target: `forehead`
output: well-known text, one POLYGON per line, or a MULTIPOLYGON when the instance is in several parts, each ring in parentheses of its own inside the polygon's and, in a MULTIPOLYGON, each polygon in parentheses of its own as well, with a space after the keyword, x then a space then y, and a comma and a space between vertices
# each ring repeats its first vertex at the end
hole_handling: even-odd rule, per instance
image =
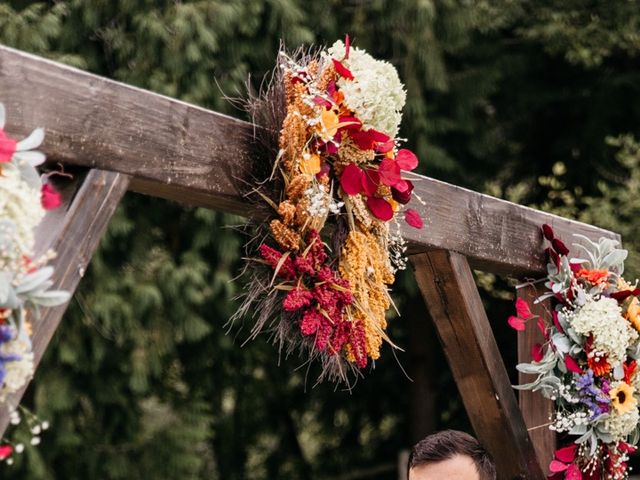
POLYGON ((470 457, 462 455, 456 455, 449 459, 437 462, 417 466, 410 469, 409 476, 409 480, 480 480, 479 475, 473 461, 470 457))

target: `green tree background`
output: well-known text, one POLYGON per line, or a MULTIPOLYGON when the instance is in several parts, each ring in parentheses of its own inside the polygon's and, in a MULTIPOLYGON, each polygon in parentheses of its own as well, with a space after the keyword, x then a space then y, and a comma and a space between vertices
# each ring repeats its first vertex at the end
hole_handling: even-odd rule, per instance
MULTIPOLYGON (((0 4, 0 42, 90 71, 237 116, 223 94, 240 94, 250 73, 255 86, 272 69, 281 38, 289 45, 328 44, 349 32, 355 44, 396 64, 409 93, 402 133, 421 157, 424 174, 622 232, 631 254, 630 278, 640 273, 640 147, 634 139, 640 132, 640 6, 637 0, 596 1, 592 0, 333 0, 313 2, 302 0, 67 0, 43 2, 2 0, 0 4)), ((225 326, 233 310, 242 239, 230 226, 243 220, 228 215, 130 194, 118 211, 25 400, 54 426, 37 449, 29 448, 12 467, 1 467, 3 479, 325 479, 378 479, 394 477, 398 453, 428 431, 445 427, 469 428, 461 403, 409 274, 399 280, 395 293, 403 316, 392 321, 392 336, 407 349, 397 357, 414 381, 410 382, 388 347, 382 359, 350 393, 323 384, 316 386, 297 358, 284 359, 264 340, 243 346, 243 328, 225 326)), ((513 367, 515 336, 504 327, 512 295, 505 280, 478 273, 478 278, 505 360, 513 367)))

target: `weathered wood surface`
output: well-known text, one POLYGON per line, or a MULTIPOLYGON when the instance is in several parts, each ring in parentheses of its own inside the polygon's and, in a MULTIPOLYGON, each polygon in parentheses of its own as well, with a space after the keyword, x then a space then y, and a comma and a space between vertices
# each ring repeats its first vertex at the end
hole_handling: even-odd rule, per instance
MULTIPOLYGON (((0 100, 8 107, 9 133, 24 135, 37 125, 46 126, 47 133, 44 149, 51 159, 71 164, 120 172, 132 176, 131 189, 143 193, 247 216, 254 214, 256 210, 242 198, 239 179, 248 179, 255 162, 266 161, 253 140, 254 128, 251 124, 179 101, 119 83, 9 48, 0 46, 0 100)), ((603 236, 617 238, 616 234, 531 209, 422 176, 412 176, 418 194, 426 204, 413 203, 426 220, 426 228, 419 231, 406 226, 404 233, 414 253, 438 248, 464 253, 475 268, 518 276, 544 270, 540 224, 550 223, 560 238, 570 241, 572 233, 581 233, 592 238, 603 236)))
POLYGON ((431 315, 473 428, 480 441, 494 456, 500 480, 522 479, 541 480, 545 477, 537 460, 535 451, 526 427, 488 320, 467 259, 458 253, 438 250, 412 256, 411 261, 415 271, 417 283, 431 315))
MULTIPOLYGON (((61 207, 48 213, 36 233, 36 253, 41 254, 52 248, 58 255, 51 263, 55 268, 53 279, 55 283, 54 288, 74 292, 82 278, 116 208, 128 188, 129 178, 125 175, 119 173, 96 170, 91 170, 87 175, 80 174, 63 189, 64 202, 61 207)), ((56 307, 43 309, 41 318, 34 322, 33 343, 35 367, 37 367, 45 350, 52 338, 68 305, 64 304, 56 307)), ((3 408, 0 412, 0 437, 8 425, 9 419, 7 410, 3 408)), ((26 389, 26 387, 9 399, 9 404, 14 405, 18 404, 26 389)))
MULTIPOLYGON (((539 392, 519 391, 519 403, 522 414, 542 469, 547 473, 549 464, 553 458, 556 445, 556 434, 548 428, 550 417, 554 411, 553 402, 543 397, 539 392)), ((518 362, 530 362, 532 358, 531 353, 534 344, 544 344, 544 338, 538 327, 528 323, 526 330, 517 334, 518 362)), ((533 314, 546 318, 550 317, 549 312, 544 309, 551 309, 550 300, 534 305, 534 301, 539 295, 534 286, 529 286, 518 289, 518 296, 527 301, 533 314)), ((522 384, 531 382, 534 377, 519 372, 518 381, 522 384)))

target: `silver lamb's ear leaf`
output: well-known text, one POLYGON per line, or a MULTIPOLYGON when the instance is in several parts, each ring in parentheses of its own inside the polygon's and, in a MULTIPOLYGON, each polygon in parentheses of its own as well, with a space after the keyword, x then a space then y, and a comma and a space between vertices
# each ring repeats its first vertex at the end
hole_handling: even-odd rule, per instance
POLYGON ((69 300, 70 296, 69 292, 63 291, 57 290, 59 291, 50 291, 40 292, 36 294, 30 296, 29 299, 34 304, 45 307, 51 307, 63 304, 69 300))
POLYGON ((16 289, 16 293, 21 294, 26 294, 37 289, 45 282, 49 280, 53 273, 53 267, 47 266, 49 267, 44 267, 36 271, 25 276, 17 287, 16 289))
POLYGON ((20 162, 17 166, 24 181, 32 188, 39 191, 42 187, 42 182, 38 173, 36 169, 28 163, 24 162, 20 162))
POLYGON ((11 287, 11 276, 9 272, 0 272, 0 305, 5 305, 9 298, 11 287))
POLYGON ((46 160, 45 154, 39 151, 33 150, 31 151, 26 151, 16 152, 13 158, 21 163, 25 163, 33 167, 40 165, 46 160))
POLYGON ((620 268, 622 266, 628 255, 628 251, 621 249, 615 249, 610 252, 602 259, 601 263, 600 268, 604 268, 608 269, 614 267, 620 268))
POLYGON ((16 148, 17 151, 22 151, 31 150, 40 146, 44 139, 45 133, 43 128, 36 128, 29 136, 22 140, 17 143, 16 148))
POLYGON ((4 106, 1 102, 0 105, 0 128, 4 128, 6 117, 6 111, 4 106))

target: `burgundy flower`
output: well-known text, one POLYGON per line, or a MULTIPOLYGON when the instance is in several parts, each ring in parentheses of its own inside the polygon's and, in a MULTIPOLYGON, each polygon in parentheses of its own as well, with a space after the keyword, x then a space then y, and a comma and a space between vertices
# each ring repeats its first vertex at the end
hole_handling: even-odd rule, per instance
POLYGON ((315 273, 315 269, 312 261, 309 257, 297 256, 294 261, 297 271, 301 274, 307 274, 313 276, 315 273))
POLYGON ((283 301, 283 308, 287 311, 293 312, 310 305, 313 299, 313 295, 310 291, 298 286, 296 287, 288 293, 283 301))
POLYGON ((357 321, 353 326, 349 333, 349 342, 356 361, 356 365, 360 368, 365 368, 367 364, 368 359, 366 351, 366 336, 363 325, 361 321, 357 321))
POLYGON ((302 334, 306 336, 315 334, 320 326, 322 322, 324 317, 319 313, 317 309, 313 308, 308 308, 304 313, 300 325, 301 330, 302 334))
MULTIPOLYGON (((277 267, 283 254, 277 250, 262 243, 259 248, 259 252, 261 257, 275 270, 277 267)), ((278 270, 278 276, 288 279, 294 279, 297 275, 293 261, 289 255, 278 270)))

